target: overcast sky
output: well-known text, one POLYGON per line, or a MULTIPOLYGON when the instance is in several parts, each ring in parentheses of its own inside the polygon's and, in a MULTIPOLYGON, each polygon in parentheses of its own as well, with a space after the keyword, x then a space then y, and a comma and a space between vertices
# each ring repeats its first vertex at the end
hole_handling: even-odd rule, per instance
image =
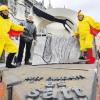
MULTIPOLYGON (((87 14, 91 16, 98 21, 100 21, 100 0, 51 0, 51 5, 55 8, 63 8, 65 4, 66 9, 67 8, 69 8, 74 10, 77 11, 81 9, 82 10, 87 14)), ((48 8, 49 0, 44 0, 46 8, 47 6, 48 8)), ((36 0, 39 1, 43 1, 41 0, 36 0)))

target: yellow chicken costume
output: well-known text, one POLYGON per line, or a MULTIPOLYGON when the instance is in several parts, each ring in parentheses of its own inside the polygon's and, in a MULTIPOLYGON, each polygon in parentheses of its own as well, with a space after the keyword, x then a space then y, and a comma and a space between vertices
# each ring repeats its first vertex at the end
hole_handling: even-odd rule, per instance
POLYGON ((89 16, 84 15, 84 14, 80 12, 79 11, 78 16, 83 15, 84 16, 83 20, 79 21, 81 20, 78 21, 77 31, 73 34, 77 36, 78 35, 79 35, 80 49, 81 52, 85 52, 85 51, 89 52, 88 55, 88 57, 92 57, 93 56, 92 52, 93 42, 94 37, 92 33, 91 35, 90 29, 90 25, 91 26, 96 29, 100 30, 100 23, 96 22, 94 19, 89 16))
MULTIPOLYGON (((78 22, 77 32, 76 30, 75 35, 78 35, 79 33, 80 39, 80 49, 81 51, 85 51, 86 49, 94 47, 93 46, 93 41, 94 37, 90 32, 90 26, 91 26, 97 29, 100 29, 100 23, 95 22, 94 19, 89 16, 86 16, 84 15, 84 19, 83 20, 78 22)), ((83 15, 82 13, 77 14, 79 15, 83 15)))
MULTIPOLYGON (((9 53, 15 53, 19 50, 18 49, 16 45, 13 41, 13 39, 12 41, 8 33, 10 30, 21 31, 23 32, 24 31, 24 27, 20 25, 18 25, 12 22, 10 18, 6 19, 4 19, 0 14, 0 57, 1 57, 3 50, 4 50, 9 53)), ((8 6, 4 5, 1 5, 0 8, 0 13, 1 15, 2 11, 9 11, 9 10, 8 6)))

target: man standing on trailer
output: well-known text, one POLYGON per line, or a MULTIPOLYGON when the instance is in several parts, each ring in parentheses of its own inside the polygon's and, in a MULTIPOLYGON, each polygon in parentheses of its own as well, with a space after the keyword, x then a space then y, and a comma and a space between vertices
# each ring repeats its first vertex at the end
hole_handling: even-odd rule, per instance
POLYGON ((9 7, 5 5, 1 5, 0 8, 0 58, 3 52, 3 50, 7 52, 8 54, 6 61, 6 67, 9 68, 15 68, 16 66, 12 64, 12 59, 13 61, 14 56, 16 53, 17 51, 18 53, 18 49, 16 45, 10 37, 9 34, 10 34, 10 30, 19 31, 24 32, 25 28, 23 26, 19 25, 16 24, 12 22, 12 21, 9 17, 9 7))
POLYGON ((36 27, 33 20, 33 16, 32 15, 28 15, 27 19, 25 21, 21 22, 21 25, 25 26, 27 29, 20 37, 19 49, 18 56, 16 61, 16 65, 19 66, 20 66, 22 61, 24 51, 24 47, 25 49, 25 57, 24 62, 25 60, 25 65, 31 65, 32 64, 29 60, 31 56, 31 52, 29 51, 31 51, 32 41, 35 42, 36 42, 36 34, 37 30, 36 32, 36 27), (25 47, 26 46, 26 49, 25 47))
POLYGON ((94 36, 91 32, 92 29, 96 29, 100 30, 100 23, 99 23, 95 21, 94 20, 94 19, 89 16, 84 15, 80 10, 78 13, 78 17, 77 15, 78 19, 78 26, 76 32, 75 31, 74 35, 79 36, 80 48, 80 53, 81 51, 79 59, 85 59, 89 60, 89 63, 94 63, 95 62, 95 58, 93 56, 93 52, 92 47, 93 49, 93 44, 94 36))

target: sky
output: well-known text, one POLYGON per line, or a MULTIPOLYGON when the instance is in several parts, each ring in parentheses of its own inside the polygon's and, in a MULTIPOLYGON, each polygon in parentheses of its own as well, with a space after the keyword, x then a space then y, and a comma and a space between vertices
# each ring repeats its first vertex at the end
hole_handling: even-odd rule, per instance
MULTIPOLYGON (((64 8, 64 6, 67 8, 77 11, 81 9, 82 11, 88 15, 89 15, 95 19, 95 20, 100 21, 100 13, 99 15, 100 9, 99 11, 100 7, 100 0, 51 0, 51 5, 55 8, 64 8)), ((45 6, 46 7, 48 7, 49 1, 50 0, 44 0, 45 6)), ((36 0, 39 1, 43 1, 41 0, 36 0)))

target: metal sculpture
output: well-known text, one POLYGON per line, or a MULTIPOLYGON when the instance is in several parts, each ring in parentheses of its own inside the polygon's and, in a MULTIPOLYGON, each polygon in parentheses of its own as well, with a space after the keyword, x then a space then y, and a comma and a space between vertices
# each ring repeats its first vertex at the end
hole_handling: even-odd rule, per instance
POLYGON ((63 25, 69 34, 70 32, 70 28, 72 30, 71 26, 67 23, 70 23, 72 25, 74 25, 74 23, 70 20, 66 18, 67 19, 62 19, 56 18, 56 17, 49 14, 44 11, 43 11, 34 5, 33 6, 33 12, 38 16, 46 19, 51 21, 58 22, 62 24, 63 24, 63 25))

